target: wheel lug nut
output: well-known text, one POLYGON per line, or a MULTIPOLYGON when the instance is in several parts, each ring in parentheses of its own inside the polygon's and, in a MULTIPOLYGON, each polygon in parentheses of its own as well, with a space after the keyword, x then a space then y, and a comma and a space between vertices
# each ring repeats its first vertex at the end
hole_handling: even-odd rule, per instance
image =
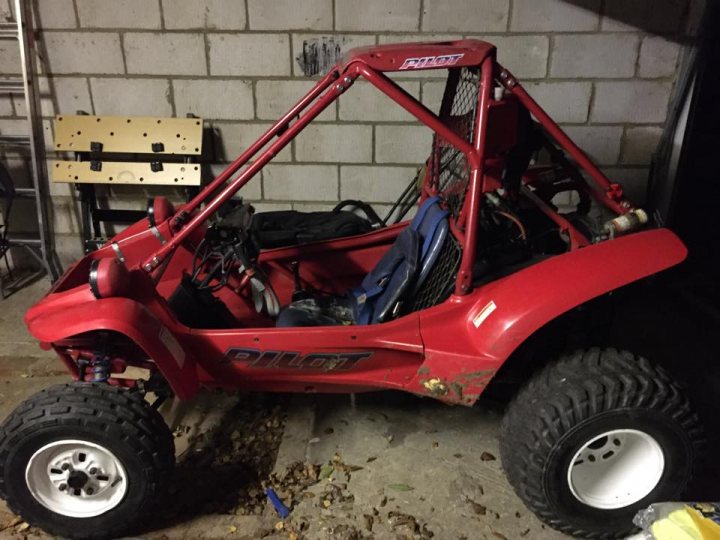
POLYGON ((92 495, 94 492, 93 488, 88 488, 87 487, 86 492, 88 495, 92 495))
POLYGON ((67 489, 67 485, 65 484, 60 484, 58 489, 61 491, 65 491, 67 489))
POLYGON ((89 474, 94 475, 97 473, 97 469, 93 467, 89 469, 89 474))
POLYGON ((70 465, 66 463, 64 463, 61 467, 62 470, 66 470, 70 469, 70 465))

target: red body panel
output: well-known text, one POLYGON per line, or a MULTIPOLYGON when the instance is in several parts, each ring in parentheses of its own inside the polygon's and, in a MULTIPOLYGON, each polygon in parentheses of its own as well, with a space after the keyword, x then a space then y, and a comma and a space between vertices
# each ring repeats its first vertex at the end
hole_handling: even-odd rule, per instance
MULTIPOLYGON (((48 296, 28 312, 26 320, 32 335, 49 344, 90 330, 105 329, 119 331, 137 342, 153 359, 181 398, 190 397, 200 386, 298 392, 335 391, 354 392, 373 389, 399 389, 471 406, 508 356, 537 329, 559 315, 591 299, 681 262, 687 254, 684 246, 671 231, 663 229, 639 233, 550 258, 511 275, 485 285, 464 296, 455 296, 441 305, 381 325, 307 328, 244 328, 229 330, 192 330, 175 322, 161 299, 145 296, 142 303, 124 298, 94 299, 87 286, 48 296), (233 348, 296 353, 301 357, 312 354, 372 353, 349 369, 329 369, 321 364, 315 367, 252 366, 250 362, 229 360, 225 354, 233 348), (491 300, 497 306, 477 328, 473 321, 491 300), (170 332, 185 353, 182 361, 171 339, 169 345, 166 331, 170 332)), ((265 253, 272 259, 292 258, 294 247, 265 253)), ((352 260, 361 261, 358 271, 384 250, 379 250, 352 260)), ((372 236, 388 236, 387 230, 365 236, 364 246, 376 244, 372 236)), ((347 245, 358 241, 358 237, 334 242, 347 245)))
POLYGON ((639 233, 551 258, 476 289, 471 294, 422 312, 420 316, 421 332, 425 348, 425 361, 411 390, 421 391, 423 381, 438 377, 448 385, 448 399, 472 405, 495 373, 518 346, 545 324, 573 308, 606 293, 680 263, 688 253, 680 240, 667 228, 639 233))

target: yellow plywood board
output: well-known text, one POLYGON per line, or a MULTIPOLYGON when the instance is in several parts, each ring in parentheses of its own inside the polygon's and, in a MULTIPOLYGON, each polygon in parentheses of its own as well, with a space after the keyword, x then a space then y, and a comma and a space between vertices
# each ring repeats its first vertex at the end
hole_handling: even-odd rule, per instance
POLYGON ((54 125, 55 142, 54 149, 58 151, 89 152, 91 148, 91 142, 103 143, 102 152, 121 153, 171 154, 192 155, 201 154, 203 119, 191 118, 126 117, 78 115, 60 115, 55 118, 54 125), (152 143, 162 143, 164 147, 161 152, 153 152, 152 143))
POLYGON ((156 172, 151 171, 151 164, 146 162, 102 162, 102 167, 100 171, 90 170, 91 162, 65 161, 51 161, 51 178, 52 182, 72 183, 115 184, 150 185, 172 185, 195 186, 200 185, 200 165, 191 163, 163 163, 163 170, 156 172))

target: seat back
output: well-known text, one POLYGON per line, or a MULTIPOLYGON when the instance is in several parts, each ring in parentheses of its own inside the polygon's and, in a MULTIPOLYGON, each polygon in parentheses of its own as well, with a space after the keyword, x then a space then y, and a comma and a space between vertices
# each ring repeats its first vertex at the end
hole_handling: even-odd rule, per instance
POLYGON ((414 285, 415 291, 424 283, 437 260, 449 232, 448 211, 440 207, 440 197, 435 196, 425 200, 409 226, 417 231, 422 239, 422 247, 420 257, 420 266, 418 275, 414 285))
POLYGON ((355 320, 357 324, 372 324, 388 320, 397 314, 398 303, 411 292, 419 287, 429 274, 438 257, 449 231, 448 212, 440 207, 440 197, 432 197, 425 201, 408 227, 402 231, 391 248, 364 279, 360 286, 351 291, 356 303, 355 320))
POLYGON ((372 324, 385 321, 392 317, 395 307, 412 285, 417 274, 421 239, 418 233, 415 229, 408 227, 399 234, 392 246, 363 280, 360 286, 352 289, 351 293, 355 300, 354 319, 357 324, 372 324))

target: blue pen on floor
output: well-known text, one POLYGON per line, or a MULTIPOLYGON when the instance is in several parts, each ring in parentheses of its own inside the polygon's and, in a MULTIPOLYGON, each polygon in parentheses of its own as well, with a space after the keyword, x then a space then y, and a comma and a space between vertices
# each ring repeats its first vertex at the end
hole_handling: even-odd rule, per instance
POLYGON ((279 516, 283 519, 289 516, 290 510, 285 506, 276 493, 273 488, 266 488, 265 492, 267 496, 273 505, 279 516))

